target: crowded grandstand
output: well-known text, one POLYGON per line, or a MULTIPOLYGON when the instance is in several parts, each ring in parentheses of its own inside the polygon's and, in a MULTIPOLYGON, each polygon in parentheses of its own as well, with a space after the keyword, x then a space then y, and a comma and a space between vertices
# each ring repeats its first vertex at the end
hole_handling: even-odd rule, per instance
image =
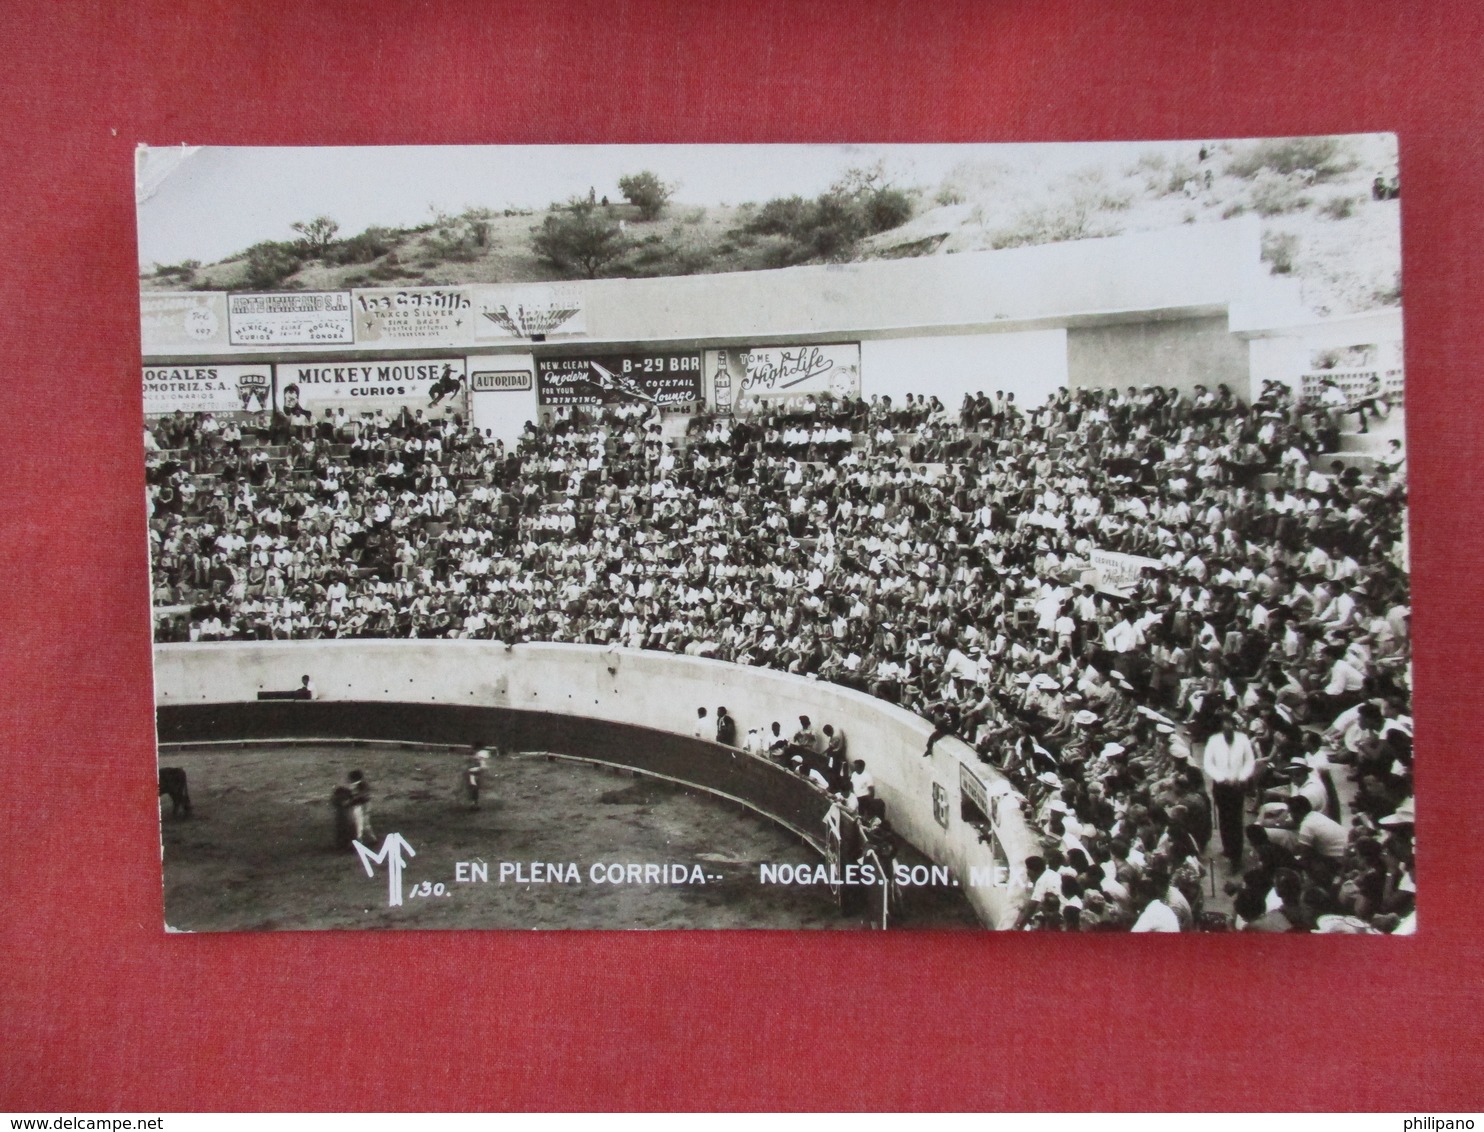
MULTIPOLYGON (((912 711, 968 745, 1017 789, 1043 847, 1016 868, 1027 887, 1019 926, 1032 930, 1411 932, 1414 922, 1412 756, 1405 466, 1399 446, 1375 461, 1331 461, 1343 429, 1399 412, 1384 395, 1347 398, 1326 385, 1307 398, 1271 381, 1249 404, 1226 388, 1059 389, 1038 406, 976 393, 950 409, 933 396, 811 396, 775 401, 740 416, 636 401, 550 407, 510 445, 468 424, 457 401, 395 413, 180 413, 150 418, 145 433, 158 642, 395 638, 574 643, 708 657, 849 687, 912 711), (1100 554, 1139 564, 1136 575, 1114 586, 1093 567, 1100 554)), ((812 724, 727 717, 706 736, 784 763, 855 806, 868 796, 812 724)))

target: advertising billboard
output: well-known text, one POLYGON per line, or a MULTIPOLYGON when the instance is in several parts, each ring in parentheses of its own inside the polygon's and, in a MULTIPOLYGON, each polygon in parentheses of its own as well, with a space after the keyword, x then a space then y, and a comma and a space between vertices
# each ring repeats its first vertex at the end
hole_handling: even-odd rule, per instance
POLYGON ((472 287, 419 287, 404 288, 357 289, 352 293, 356 342, 425 346, 460 346, 473 342, 476 313, 472 287))
POLYGON ((409 359, 281 364, 277 367, 277 407, 292 418, 322 417, 326 409, 342 408, 356 416, 380 411, 389 418, 405 407, 428 418, 466 411, 466 367, 464 358, 444 359, 409 359))
POLYGON ((574 336, 586 333, 586 314, 579 292, 571 285, 549 284, 476 288, 477 317, 474 321, 474 336, 480 340, 542 339, 553 336, 574 336))
POLYGON ((290 292, 267 294, 234 294, 227 297, 230 344, 235 345, 291 345, 346 344, 354 341, 350 292, 290 292))
POLYGON ((148 366, 143 368, 143 402, 145 416, 167 415, 179 411, 201 413, 252 413, 264 411, 272 406, 272 366, 265 364, 258 365, 148 366))
POLYGON ((701 356, 699 352, 686 353, 634 353, 576 358, 540 358, 536 362, 538 401, 542 406, 589 405, 637 402, 661 406, 695 403, 702 401, 701 356))
POLYGON ((532 387, 532 375, 529 369, 504 369, 484 368, 471 371, 469 375, 469 387, 471 392, 498 392, 529 391, 532 387))
POLYGON ((225 345, 227 325, 227 296, 219 292, 143 292, 140 297, 141 307, 141 341, 145 353, 192 352, 208 347, 225 345))
POLYGON ((858 343, 757 347, 706 351, 706 371, 713 405, 717 413, 750 412, 794 398, 826 395, 857 397, 861 391, 860 348, 858 343))

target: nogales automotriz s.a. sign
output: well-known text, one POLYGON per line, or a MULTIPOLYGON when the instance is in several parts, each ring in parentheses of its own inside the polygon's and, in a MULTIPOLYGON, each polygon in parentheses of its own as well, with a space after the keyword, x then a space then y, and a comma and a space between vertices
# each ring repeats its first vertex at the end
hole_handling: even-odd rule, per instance
POLYGON ((544 406, 593 405, 627 402, 638 402, 662 406, 700 402, 702 397, 700 352, 687 353, 606 355, 598 357, 537 359, 537 386, 539 403, 544 406))
POLYGON ((168 415, 178 411, 201 413, 256 413, 270 408, 272 403, 272 367, 265 364, 252 366, 235 365, 219 366, 171 366, 143 367, 144 412, 146 416, 168 415))
POLYGON ((229 295, 227 299, 231 345, 349 344, 354 340, 350 293, 346 292, 295 292, 287 293, 229 295))

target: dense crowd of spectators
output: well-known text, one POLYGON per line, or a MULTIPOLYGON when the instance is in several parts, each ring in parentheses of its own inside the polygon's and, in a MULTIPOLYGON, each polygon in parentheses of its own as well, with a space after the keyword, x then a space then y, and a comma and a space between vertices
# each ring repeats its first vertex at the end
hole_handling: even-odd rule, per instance
POLYGON ((692 419, 687 437, 670 441, 649 405, 560 410, 507 448, 453 414, 271 422, 256 440, 252 424, 183 415, 155 420, 147 431, 155 596, 161 640, 440 637, 591 643, 709 656, 835 682, 908 707, 964 741, 1018 787, 1046 849, 1028 862, 1027 928, 1185 930, 1226 922, 1251 930, 1409 930, 1412 918, 1411 732, 1404 470, 1399 451, 1369 470, 1317 458, 1335 449, 1346 407, 1296 401, 1276 383, 1248 406, 1225 389, 1060 392, 1027 411, 1010 396, 968 396, 955 412, 931 397, 807 400, 785 413, 692 419), (1215 832, 1229 861, 1235 920, 1203 915, 1215 832), (1155 563, 1114 593, 1089 571, 1094 550, 1139 555, 1155 563))

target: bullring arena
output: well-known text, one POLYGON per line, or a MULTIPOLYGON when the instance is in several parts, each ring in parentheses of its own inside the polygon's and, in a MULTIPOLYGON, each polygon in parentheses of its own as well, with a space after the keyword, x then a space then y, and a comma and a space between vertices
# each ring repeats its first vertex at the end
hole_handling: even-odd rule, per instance
POLYGON ((1400 311, 1315 320, 1262 269, 1255 221, 1006 251, 670 279, 257 296, 178 293, 143 298, 160 766, 186 772, 191 813, 162 809, 166 922, 174 929, 986 926, 995 930, 1414 930, 1412 746, 1400 311), (343 788, 361 848, 336 845, 332 790, 343 788), (1366 361, 1316 370, 1321 350, 1366 361))

